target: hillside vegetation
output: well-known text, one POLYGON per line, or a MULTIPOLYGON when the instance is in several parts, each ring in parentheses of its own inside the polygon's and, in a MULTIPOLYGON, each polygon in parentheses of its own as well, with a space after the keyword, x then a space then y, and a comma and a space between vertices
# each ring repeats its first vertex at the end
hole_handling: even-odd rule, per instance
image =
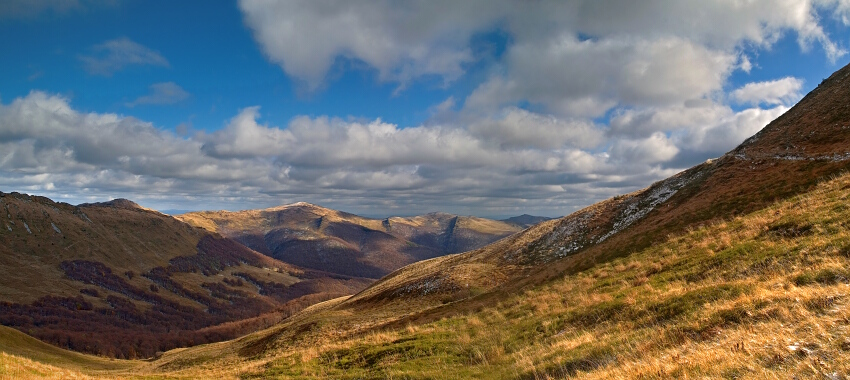
POLYGON ((395 323, 416 308, 397 303, 353 311, 342 299, 320 304, 271 329, 229 342, 174 351, 145 366, 148 376, 204 377, 210 375, 249 378, 558 378, 575 375, 585 378, 784 378, 793 373, 803 378, 842 378, 850 374, 850 316, 847 306, 850 281, 850 175, 841 175, 805 193, 749 214, 722 220, 668 237, 664 242, 592 268, 560 276, 510 295, 500 294, 496 303, 486 294, 446 305, 464 311, 426 323, 395 323))
POLYGON ((0 322, 62 348, 114 357, 127 358, 152 357, 159 351, 233 338, 272 325, 292 313, 314 303, 359 291, 373 281, 301 268, 269 258, 221 236, 188 225, 166 215, 142 208, 127 200, 76 206, 54 202, 46 198, 15 193, 0 193, 0 322))
POLYGON ((356 315, 343 309, 319 313, 300 323, 281 326, 275 339, 260 356, 271 359, 259 376, 354 378, 386 377, 481 378, 549 378, 580 374, 589 378, 680 378, 684 377, 771 378, 793 372, 807 378, 841 378, 850 374, 850 313, 847 309, 850 273, 850 176, 845 175, 818 186, 815 190, 742 217, 731 218, 691 230, 628 256, 534 286, 491 305, 472 299, 470 311, 428 323, 362 331, 340 329, 338 322, 351 326, 356 315))

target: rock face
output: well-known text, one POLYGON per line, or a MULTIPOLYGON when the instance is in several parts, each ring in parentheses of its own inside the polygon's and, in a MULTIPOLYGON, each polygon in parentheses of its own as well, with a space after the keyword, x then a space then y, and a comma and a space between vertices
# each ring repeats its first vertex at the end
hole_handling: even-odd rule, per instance
POLYGON ((354 305, 403 297, 418 297, 437 294, 443 300, 462 298, 470 294, 469 289, 487 290, 500 286, 514 286, 626 255, 688 228, 723 218, 755 211, 773 202, 808 190, 821 180, 850 169, 850 79, 850 65, 836 72, 787 112, 733 150, 719 158, 705 162, 642 190, 603 201, 560 219, 540 223, 520 233, 480 249, 411 265, 383 279, 348 302, 354 305))
POLYGON ((357 292, 373 281, 311 270, 284 263, 249 249, 234 241, 124 200, 76 206, 54 202, 47 198, 15 193, 0 195, 0 324, 16 328, 50 343, 80 351, 115 357, 147 357, 172 348, 229 339, 274 323, 289 314, 317 302, 357 292))
POLYGON ((381 220, 366 218, 302 202, 268 209, 233 212, 218 211, 186 213, 177 217, 187 223, 213 231, 234 239, 250 248, 285 262, 309 268, 352 276, 379 278, 401 267, 417 261, 478 248, 519 231, 523 228, 514 224, 480 218, 434 213, 409 218, 393 217, 381 220))

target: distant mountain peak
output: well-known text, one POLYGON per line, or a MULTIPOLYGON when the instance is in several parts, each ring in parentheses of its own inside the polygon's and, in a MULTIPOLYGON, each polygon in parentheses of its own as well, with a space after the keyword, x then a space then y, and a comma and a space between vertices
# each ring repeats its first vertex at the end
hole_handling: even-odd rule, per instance
POLYGON ((548 217, 536 216, 528 214, 521 214, 523 215, 516 216, 509 218, 500 220, 507 223, 512 223, 520 226, 527 227, 552 219, 548 217))
POLYGON ((106 202, 84 203, 77 206, 80 207, 107 207, 134 210, 150 210, 130 200, 123 198, 118 198, 106 202))
POLYGON ((300 201, 298 202, 271 207, 265 210, 272 211, 277 211, 294 208, 305 208, 314 209, 329 210, 327 208, 307 202, 300 201))

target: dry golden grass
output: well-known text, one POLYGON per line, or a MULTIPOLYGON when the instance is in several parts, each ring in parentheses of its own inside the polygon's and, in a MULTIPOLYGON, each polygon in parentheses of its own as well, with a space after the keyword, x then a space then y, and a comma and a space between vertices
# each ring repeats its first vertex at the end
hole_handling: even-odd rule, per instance
MULTIPOLYGON (((563 275, 517 293, 499 296, 491 304, 463 309, 465 305, 478 299, 450 303, 440 307, 465 310, 428 323, 399 323, 431 304, 408 300, 361 305, 342 298, 318 304, 272 328, 233 341, 167 352, 160 360, 141 363, 132 376, 192 378, 494 378, 551 379, 569 377, 606 379, 731 378, 785 379, 790 378, 844 379, 850 376, 850 233, 850 174, 820 184, 814 191, 776 204, 761 211, 691 229, 660 244, 574 274, 563 275)), ((424 267, 452 257, 419 264, 424 267)), ((118 370, 104 374, 129 375, 118 370)))
MULTIPOLYGON (((494 378, 559 378, 573 375, 584 378, 785 378, 792 374, 800 378, 843 378, 850 373, 850 312, 846 309, 850 260, 849 201, 850 175, 821 184, 815 191, 755 213, 695 229, 635 254, 541 285, 474 313, 461 314, 422 325, 363 333, 316 331, 287 338, 295 341, 270 350, 270 360, 261 376, 298 377, 324 376, 348 378, 401 376, 447 378, 483 377, 494 378), (302 339, 312 341, 308 355, 295 355, 302 339)), ((312 316, 334 320, 336 309, 312 316)))
POLYGON ((7 354, 0 351, 0 379, 27 379, 31 378, 52 379, 94 379, 94 377, 84 374, 80 372, 40 363, 29 359, 7 354))

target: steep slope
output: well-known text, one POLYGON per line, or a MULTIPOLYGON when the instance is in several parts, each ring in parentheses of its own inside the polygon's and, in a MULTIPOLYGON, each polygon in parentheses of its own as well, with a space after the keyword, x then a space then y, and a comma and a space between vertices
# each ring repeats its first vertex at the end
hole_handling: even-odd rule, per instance
POLYGON ((233 351, 242 354, 242 360, 267 363, 254 377, 308 378, 315 376, 335 378, 407 377, 464 378, 654 378, 844 378, 850 374, 850 312, 847 289, 850 284, 850 174, 820 184, 802 194, 742 216, 728 218, 664 238, 627 256, 525 287, 522 291, 489 293, 475 298, 442 306, 453 311, 428 320, 405 318, 411 311, 406 302, 389 302, 368 308, 351 309, 343 300, 299 315, 277 327, 233 342, 233 351))
POLYGON ((813 378, 840 379, 850 375, 850 313, 848 293, 850 282, 850 173, 820 184, 807 192, 770 205, 759 211, 722 220, 667 237, 652 246, 579 272, 556 277, 511 293, 492 292, 470 300, 448 303, 445 308, 459 311, 428 322, 404 317, 419 307, 406 301, 353 310, 342 298, 314 305, 277 326, 231 341, 166 352, 155 361, 115 363, 115 369, 104 369, 104 362, 25 342, 9 347, 0 328, 0 364, 48 378, 48 371, 83 371, 82 375, 158 378, 340 378, 520 378, 660 379, 675 378, 813 378), (80 367, 76 363, 91 363, 91 367, 80 367), (25 353, 16 345, 21 344, 30 351, 25 353))
POLYGON ((54 202, 46 198, 15 193, 0 193, 0 324, 13 327, 50 343, 80 351, 120 357, 146 357, 171 348, 230 338, 279 321, 283 316, 313 303, 360 290, 371 281, 304 269, 278 261, 248 249, 233 241, 124 200, 76 206, 54 202))
POLYGON ((462 298, 488 290, 502 284, 518 287, 569 271, 576 271, 644 248, 663 240, 668 236, 715 220, 758 210, 773 202, 808 190, 820 180, 850 168, 850 109, 845 101, 850 97, 850 65, 836 72, 792 108, 734 150, 715 160, 710 160, 642 190, 598 203, 563 218, 542 223, 523 232, 478 250, 458 255, 442 257, 408 266, 386 277, 349 302, 358 303, 425 296, 434 296, 432 301, 462 298))
POLYGON ((176 217, 188 223, 214 231, 238 241, 250 248, 285 262, 305 267, 352 276, 377 278, 410 263, 451 253, 457 253, 480 247, 521 230, 520 226, 481 218, 465 217, 442 213, 435 213, 409 218, 392 217, 382 220, 366 218, 302 202, 268 209, 233 212, 220 211, 187 213, 176 217))

